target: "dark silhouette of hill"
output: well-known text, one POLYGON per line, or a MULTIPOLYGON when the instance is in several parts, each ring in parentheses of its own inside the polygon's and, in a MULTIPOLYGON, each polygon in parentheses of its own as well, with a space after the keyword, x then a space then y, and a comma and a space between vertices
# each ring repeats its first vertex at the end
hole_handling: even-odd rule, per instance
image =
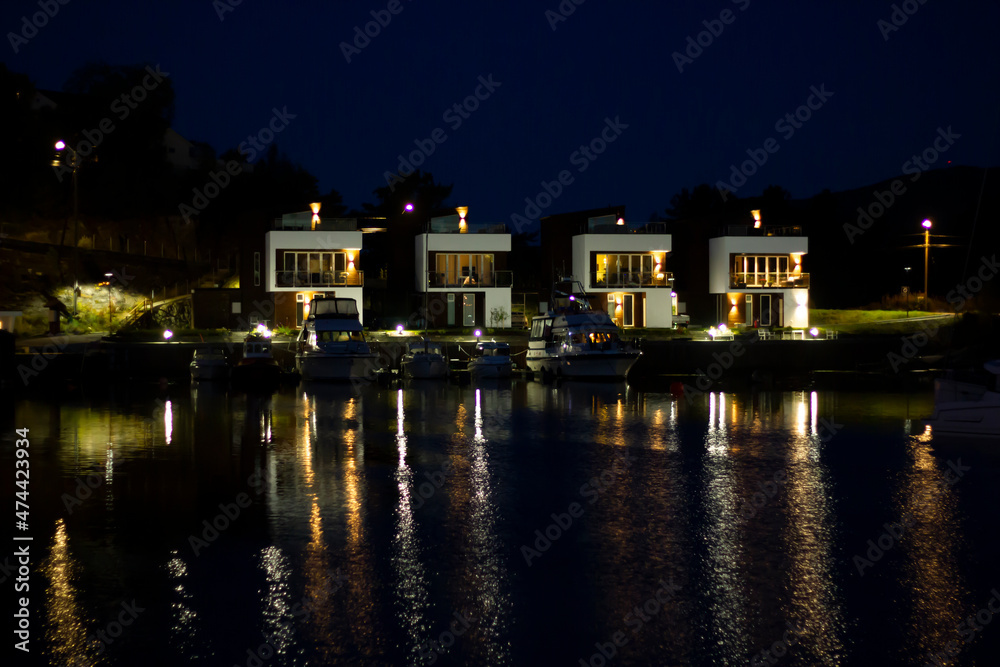
MULTIPOLYGON (((990 169, 957 166, 913 175, 904 175, 872 185, 838 193, 823 192, 809 199, 789 202, 790 211, 809 237, 809 252, 805 261, 812 280, 811 299, 813 308, 842 308, 863 306, 889 295, 897 295, 908 281, 912 294, 923 291, 924 249, 904 247, 923 244, 922 221, 929 218, 933 222, 931 243, 955 244, 930 250, 929 291, 932 297, 945 298, 950 294, 956 307, 955 289, 973 277, 986 277, 999 271, 991 264, 1000 244, 1000 170, 990 169), (908 280, 904 267, 911 267, 908 280)), ((976 301, 963 307, 997 311, 1000 292, 1000 276, 985 281, 976 301)), ((977 287, 974 279, 968 287, 977 287)))

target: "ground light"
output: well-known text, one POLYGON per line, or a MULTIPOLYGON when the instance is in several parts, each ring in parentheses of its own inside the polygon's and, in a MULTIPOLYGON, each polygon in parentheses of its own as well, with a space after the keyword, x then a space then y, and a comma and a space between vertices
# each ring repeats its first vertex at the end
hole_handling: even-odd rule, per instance
POLYGON ((397 335, 403 336, 404 332, 404 325, 402 324, 398 324, 395 330, 397 335))
POLYGON ((814 338, 819 335, 819 331, 818 329, 814 327, 809 330, 810 336, 811 334, 814 338))
POLYGON ((165 340, 165 341, 169 342, 169 340, 173 337, 173 333, 172 331, 168 329, 163 332, 163 336, 165 340))

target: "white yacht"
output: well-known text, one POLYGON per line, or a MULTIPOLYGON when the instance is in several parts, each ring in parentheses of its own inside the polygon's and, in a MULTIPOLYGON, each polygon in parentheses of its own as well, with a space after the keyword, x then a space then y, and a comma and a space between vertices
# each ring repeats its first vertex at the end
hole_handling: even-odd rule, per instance
POLYGON ((476 346, 476 351, 467 364, 467 369, 474 378, 509 378, 512 373, 512 363, 509 343, 490 341, 488 342, 479 342, 476 346))
POLYGON ((416 379, 433 379, 446 378, 449 372, 447 360, 444 355, 441 343, 428 341, 425 337, 423 340, 409 343, 407 350, 401 361, 401 369, 405 378, 416 379))
POLYGON ((933 416, 924 422, 931 427, 934 434, 970 436, 1000 436, 1000 360, 994 360, 984 364, 984 369, 992 375, 988 383, 969 382, 948 378, 935 380, 935 406, 933 416))
POLYGON ((526 361, 528 368, 535 372, 541 372, 543 376, 604 379, 624 378, 642 353, 621 340, 619 329, 606 312, 592 309, 587 296, 578 282, 564 281, 554 286, 552 294, 554 309, 533 318, 526 361))
POLYGON ((372 352, 364 337, 355 300, 348 298, 314 298, 311 302, 308 316, 304 322, 297 341, 296 367, 304 380, 373 380, 377 369, 377 355, 372 352))

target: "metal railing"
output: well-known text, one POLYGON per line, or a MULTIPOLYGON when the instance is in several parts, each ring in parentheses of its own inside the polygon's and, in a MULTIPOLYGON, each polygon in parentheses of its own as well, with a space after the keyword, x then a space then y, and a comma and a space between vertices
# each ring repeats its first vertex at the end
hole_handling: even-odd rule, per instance
POLYGON ((466 276, 432 271, 427 271, 427 287, 432 288, 449 288, 453 287, 478 288, 507 288, 512 287, 512 272, 508 270, 499 270, 481 274, 474 274, 466 276))
POLYGON ((728 225, 721 228, 719 235, 722 236, 802 236, 802 230, 801 226, 787 226, 767 225, 757 228, 750 225, 728 225))
POLYGON ((599 274, 592 276, 590 288, 622 288, 639 287, 670 288, 674 279, 672 272, 620 272, 618 273, 609 273, 603 276, 599 274))
POLYGON ((764 289, 768 288, 777 289, 810 288, 810 274, 806 273, 795 274, 790 273, 772 273, 766 274, 756 273, 734 273, 730 275, 729 289, 764 289))
POLYGON ((364 272, 359 270, 334 272, 328 271, 317 272, 299 271, 288 271, 280 270, 275 272, 275 286, 280 288, 285 287, 325 287, 348 286, 364 286, 364 272))

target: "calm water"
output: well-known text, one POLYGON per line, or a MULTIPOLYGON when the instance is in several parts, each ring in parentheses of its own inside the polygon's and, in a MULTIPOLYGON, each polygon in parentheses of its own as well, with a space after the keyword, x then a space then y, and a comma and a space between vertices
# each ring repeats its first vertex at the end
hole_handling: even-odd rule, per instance
MULTIPOLYGON (((942 664, 995 664, 1000 626, 986 610, 972 631, 963 619, 986 608, 1000 582, 1000 455, 995 443, 941 442, 919 424, 931 409, 931 396, 824 392, 715 393, 690 401, 615 385, 516 383, 475 387, 431 383, 398 388, 309 386, 256 397, 207 386, 127 387, 85 401, 7 400, 3 434, 3 470, 14 471, 13 427, 31 429, 32 664, 201 665, 502 665, 923 664, 940 652, 942 664), (899 539, 886 533, 902 521, 911 524, 899 539)), ((4 472, 6 496, 13 496, 12 472, 4 472)))

